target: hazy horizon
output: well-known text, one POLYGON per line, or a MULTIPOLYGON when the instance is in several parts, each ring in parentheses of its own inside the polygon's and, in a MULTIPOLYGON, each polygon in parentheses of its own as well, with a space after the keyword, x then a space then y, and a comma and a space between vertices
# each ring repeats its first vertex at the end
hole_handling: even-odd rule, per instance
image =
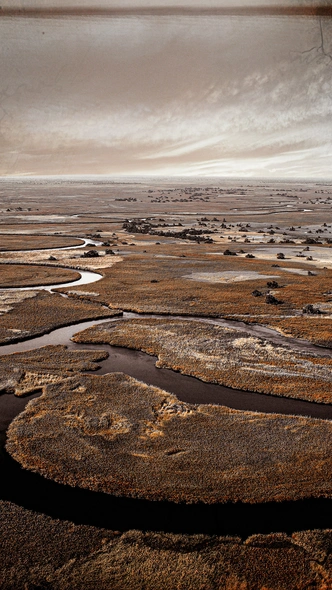
POLYGON ((127 181, 134 183, 140 181, 148 182, 159 181, 175 182, 186 181, 190 184, 204 180, 205 182, 222 181, 228 181, 260 183, 262 182, 271 183, 283 183, 310 184, 314 183, 325 184, 332 182, 332 175, 328 177, 297 177, 292 178, 286 177, 243 176, 197 175, 198 176, 182 174, 172 175, 144 174, 69 174, 65 175, 61 174, 55 175, 28 175, 18 174, 20 175, 6 176, 4 175, 0 176, 0 182, 10 181, 45 182, 51 181, 64 182, 82 182, 119 183, 127 181))

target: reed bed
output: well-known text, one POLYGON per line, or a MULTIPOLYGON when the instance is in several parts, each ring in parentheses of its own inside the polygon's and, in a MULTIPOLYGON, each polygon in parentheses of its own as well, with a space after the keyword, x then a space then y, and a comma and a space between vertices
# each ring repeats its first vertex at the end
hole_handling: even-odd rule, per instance
POLYGON ((66 237, 62 236, 42 235, 9 234, 5 235, 3 233, 0 237, 0 251, 18 251, 20 250, 52 248, 59 248, 73 246, 77 246, 82 244, 82 240, 70 236, 66 237))
POLYGON ((80 279, 80 274, 74 271, 56 267, 17 264, 1 264, 1 273, 0 288, 6 288, 27 287, 43 285, 51 285, 55 283, 59 283, 71 282, 80 279))
POLYGON ((24 297, 19 298, 18 302, 12 299, 10 304, 6 303, 8 311, 0 317, 0 343, 4 344, 27 339, 34 336, 45 334, 58 327, 64 326, 90 319, 96 319, 110 316, 117 313, 103 307, 98 303, 88 301, 84 301, 74 298, 64 298, 59 294, 42 291, 37 294, 34 291, 32 297, 28 294, 32 292, 26 291, 24 297))
MULTIPOLYGON (((332 270, 320 268, 317 272, 314 266, 290 260, 274 260, 279 266, 279 270, 271 260, 248 259, 244 256, 222 256, 215 251, 208 253, 205 246, 183 245, 183 249, 169 244, 167 247, 168 257, 156 253, 158 249, 164 253, 165 245, 157 246, 145 255, 136 255, 132 253, 120 263, 103 270, 104 278, 89 290, 95 292, 94 299, 104 303, 113 308, 145 313, 180 314, 203 316, 218 316, 267 325, 293 336, 308 339, 315 343, 325 346, 332 346, 332 315, 327 307, 331 298, 329 294, 331 288, 332 270), (256 273, 270 277, 278 282, 278 288, 268 288, 269 278, 256 278, 251 280, 228 282, 206 282, 192 279, 193 273, 202 273, 207 276, 217 276, 229 272, 237 274, 256 273), (322 310, 324 315, 303 314, 303 308, 311 304, 322 310), (265 296, 270 294, 283 304, 271 305, 265 296), (258 290, 262 293, 263 297, 254 297, 252 293, 258 290), (314 269, 314 276, 308 276, 308 268, 314 269), (294 270, 294 272, 282 272, 283 267, 294 270), (297 274, 300 269, 304 274, 297 274)), ((84 291, 83 287, 78 287, 77 292, 84 291)))
POLYGON ((7 355, 0 356, 0 392, 13 393, 17 396, 24 396, 40 390, 46 385, 52 383, 57 383, 70 376, 79 372, 96 370, 100 366, 96 363, 108 357, 107 352, 86 350, 76 351, 67 350, 66 346, 56 345, 58 346, 50 345, 35 350, 7 355))
POLYGON ((103 376, 85 375, 68 378, 59 383, 45 386, 43 395, 29 402, 26 408, 9 426, 6 449, 22 466, 62 483, 121 496, 178 502, 200 502, 211 503, 240 502, 257 503, 271 501, 295 500, 312 497, 331 497, 332 485, 330 475, 332 466, 331 451, 332 424, 328 421, 300 417, 237 411, 220 406, 206 405, 192 405, 181 402, 174 396, 158 388, 146 385, 121 373, 114 373, 103 376))

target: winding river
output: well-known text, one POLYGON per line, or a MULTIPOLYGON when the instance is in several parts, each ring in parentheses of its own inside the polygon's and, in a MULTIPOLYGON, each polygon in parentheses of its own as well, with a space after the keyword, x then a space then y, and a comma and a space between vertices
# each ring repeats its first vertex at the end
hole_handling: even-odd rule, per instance
MULTIPOLYGON (((174 394, 182 401, 189 403, 203 403, 225 405, 234 409, 273 413, 310 416, 314 418, 332 419, 332 405, 315 403, 270 395, 235 389, 201 381, 193 377, 187 376, 169 369, 155 368, 156 358, 140 351, 100 344, 78 344, 71 341, 72 336, 78 332, 91 326, 111 322, 116 322, 120 319, 130 319, 142 317, 138 314, 124 312, 123 316, 83 322, 69 326, 57 329, 48 334, 21 342, 8 345, 0 346, 0 354, 8 354, 35 349, 49 345, 64 345, 71 349, 105 350, 109 355, 107 359, 99 362, 100 368, 94 374, 103 374, 120 371, 146 383, 159 387, 174 394)), ((182 316, 162 316, 150 314, 143 317, 170 319, 182 316)), ((218 320, 198 318, 202 322, 206 321, 220 324, 218 320)), ((310 345, 313 349, 318 349, 319 353, 326 354, 324 349, 310 345)), ((186 317, 180 319, 191 320, 198 320, 194 317, 186 317)))
MULTIPOLYGON (((80 274, 80 278, 66 283, 57 283, 49 285, 43 285, 28 287, 4 288, 0 289, 0 291, 6 291, 13 290, 18 291, 41 290, 46 290, 51 292, 56 288, 61 288, 65 287, 68 288, 72 286, 79 286, 94 283, 102 278, 102 275, 96 272, 84 270, 75 269, 68 267, 60 267, 66 269, 66 270, 78 272, 80 274)), ((89 239, 82 239, 82 244, 74 246, 69 246, 58 248, 51 248, 37 249, 39 250, 48 251, 80 249, 90 245, 93 246, 98 246, 102 245, 102 242, 89 239)), ((12 253, 16 254, 20 252, 34 252, 37 250, 22 250, 18 251, 11 251, 5 253, 12 253)))
MULTIPOLYGON (((80 278, 70 282, 39 286, 23 287, 15 288, 15 290, 23 291, 38 290, 45 290, 51 292, 56 288, 68 288, 74 286, 78 286, 90 284, 102 279, 102 275, 95 272, 83 270, 76 269, 72 269, 68 267, 61 267, 67 270, 73 270, 80 274, 80 278)), ((8 289, 0 289, 1 292, 8 289)))
MULTIPOLYGON (((185 533, 238 534, 244 537, 254 533, 268 533, 272 531, 283 531, 291 533, 295 530, 332 527, 332 499, 310 499, 293 502, 271 503, 253 505, 240 503, 220 505, 194 504, 190 505, 122 498, 58 484, 39 475, 22 469, 5 451, 4 446, 7 427, 14 417, 23 410, 27 402, 38 394, 21 398, 5 394, 0 396, 0 468, 1 472, 0 499, 13 501, 24 507, 79 524, 88 524, 118 530, 137 528, 144 530, 159 530, 185 533)), ((100 363, 100 369, 95 373, 103 374, 113 371, 121 371, 149 384, 158 386, 176 395, 180 400, 191 403, 209 403, 225 405, 237 409, 303 415, 317 418, 332 419, 332 406, 232 389, 204 382, 167 369, 156 369, 155 364, 156 359, 144 353, 123 348, 98 345, 82 345, 73 343, 70 339, 74 334, 90 326, 111 321, 119 321, 119 317, 93 321, 88 321, 55 330, 50 334, 13 344, 0 347, 0 354, 9 354, 48 345, 62 344, 71 349, 106 349, 110 356, 100 363)), ((170 319, 178 318, 228 326, 300 350, 308 351, 331 357, 332 351, 315 346, 308 342, 287 338, 270 329, 259 326, 248 326, 244 323, 218 319, 147 314, 143 317, 170 319)), ((103 278, 99 274, 81 270, 81 278, 64 286, 92 283, 103 278)), ((56 284, 33 288, 52 290, 63 285, 56 284)), ((124 313, 122 318, 129 319, 143 316, 133 313, 124 313)))

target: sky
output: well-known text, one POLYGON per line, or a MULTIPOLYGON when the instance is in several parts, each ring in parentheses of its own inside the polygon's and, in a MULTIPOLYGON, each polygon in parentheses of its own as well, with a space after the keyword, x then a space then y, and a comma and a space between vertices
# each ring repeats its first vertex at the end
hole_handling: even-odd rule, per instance
MULTIPOLYGON (((70 175, 77 174, 230 176, 308 178, 332 178, 332 18, 294 14, 272 15, 249 10, 262 6, 281 6, 277 0, 208 1, 182 0, 181 5, 195 7, 198 11, 190 15, 178 12, 180 3, 164 0, 137 1, 123 0, 120 7, 132 10, 126 14, 116 13, 118 2, 80 0, 63 3, 64 7, 108 8, 110 14, 59 14, 52 17, 46 12, 52 5, 49 0, 2 1, 3 16, 0 11, 0 176, 70 175), (214 9, 247 7, 248 14, 224 14, 214 9), (29 15, 3 13, 17 8, 41 10, 29 15), (164 8, 161 14, 152 10, 164 8)), ((295 1, 282 4, 303 9, 331 3, 295 1)))

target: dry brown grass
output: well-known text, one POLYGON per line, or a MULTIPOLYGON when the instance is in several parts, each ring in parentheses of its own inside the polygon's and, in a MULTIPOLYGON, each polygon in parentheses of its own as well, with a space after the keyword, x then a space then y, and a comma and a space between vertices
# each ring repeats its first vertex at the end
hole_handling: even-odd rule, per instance
MULTIPOLYGON (((104 271, 104 278, 88 290, 96 292, 99 300, 115 308, 146 313, 181 314, 211 316, 220 316, 268 325, 283 331, 287 329, 288 334, 308 339, 326 346, 332 345, 332 319, 330 315, 317 316, 303 315, 302 308, 309 303, 319 306, 329 301, 328 293, 331 289, 332 270, 319 270, 316 276, 302 275, 279 271, 271 266, 271 261, 214 255, 206 255, 207 246, 187 245, 182 247, 169 245, 167 252, 176 258, 164 258, 152 256, 132 256, 104 271), (281 277, 276 279, 281 288, 269 290, 279 299, 283 301, 283 305, 270 305, 265 302, 265 297, 253 297, 252 293, 256 288, 264 293, 268 292, 267 279, 259 279, 228 283, 212 283, 192 280, 184 277, 194 272, 217 273, 230 271, 243 272, 252 271, 275 277, 278 273, 281 277), (181 252, 185 254, 185 258, 181 258, 181 252)), ((278 261, 281 265, 307 270, 304 264, 278 261)), ((158 250, 162 253, 165 247, 162 245, 154 248, 153 255, 158 250)))
POLYGON ((115 373, 102 376, 80 376, 46 387, 42 396, 30 402, 25 411, 15 418, 8 429, 7 450, 22 466, 62 483, 117 495, 162 500, 215 503, 240 501, 253 503, 299 499, 309 497, 330 497, 332 492, 331 471, 332 466, 331 445, 332 424, 328 421, 297 417, 236 411, 221 406, 189 405, 160 389, 143 384, 121 373, 115 373))
MULTIPOLYGON (((7 590, 30 590, 38 588, 101 590, 189 590, 193 589, 216 590, 330 590, 332 584, 331 531, 309 531, 282 538, 255 536, 242 544, 239 539, 221 539, 134 532, 117 535, 50 519, 2 502, 0 508, 0 586, 7 590)), ((146 249, 148 253, 135 255, 135 247, 119 246, 133 257, 106 272, 107 278, 88 288, 89 292, 101 293, 98 300, 119 308, 195 315, 223 315, 274 326, 286 333, 331 346, 332 323, 328 316, 301 316, 301 308, 307 304, 322 305, 331 286, 331 271, 318 272, 316 277, 283 276, 278 282, 286 286, 274 294, 285 302, 282 306, 271 306, 251 297, 251 290, 265 288, 266 280, 220 286, 194 283, 182 278, 186 272, 250 269, 265 273, 272 263, 235 257, 209 256, 208 252, 216 252, 218 246, 208 247, 191 243, 153 245, 158 238, 122 235, 120 239, 137 242, 136 251, 146 249), (174 259, 153 258, 166 255, 178 257, 174 259)), ((72 185, 58 186, 32 185, 19 188, 25 219, 15 219, 16 212, 6 213, 7 201, 1 215, 3 232, 62 232, 84 235, 103 229, 107 239, 118 229, 115 222, 132 215, 133 203, 120 202, 118 211, 115 203, 109 204, 116 195, 138 197, 134 213, 143 217, 154 212, 172 221, 175 216, 164 215, 164 211, 175 211, 182 222, 187 221, 183 213, 199 211, 205 216, 211 211, 221 210, 229 222, 249 221, 258 228, 271 223, 280 225, 280 235, 290 225, 325 222, 327 205, 310 204, 311 215, 284 206, 286 202, 294 204, 294 197, 280 200, 279 191, 289 191, 294 196, 299 187, 292 185, 255 186, 238 199, 234 212, 234 195, 225 189, 221 201, 218 193, 207 202, 174 203, 153 204, 147 194, 149 186, 129 184, 113 186, 94 184, 90 186, 72 185), (27 207, 35 207, 38 198, 40 219, 28 220, 27 207), (65 216, 63 220, 49 222, 49 216, 56 212, 65 216), (67 216, 83 212, 85 216, 75 220, 67 216), (67 195, 76 196, 78 186, 80 198, 67 199, 67 195), (267 205, 263 216, 263 202, 267 205)), ((1 342, 48 331, 50 326, 92 317, 92 311, 100 317, 99 307, 85 307, 45 294, 34 294, 35 306, 28 299, 19 306, 16 300, 6 301, 4 306, 14 307, 9 317, 1 317, 1 342)), ((73 259, 80 251, 58 253, 62 264, 70 266, 81 264, 73 259)), ((51 253, 35 252, 34 259, 17 254, 16 261, 44 262, 51 253)), ((221 248, 256 250, 254 246, 227 243, 227 230, 221 248)), ((8 183, 4 192, 16 203, 18 186, 8 183)), ((298 200, 321 200, 322 195, 315 195, 315 185, 298 200)), ((99 262, 109 267, 114 259, 80 260, 85 266, 99 262)), ((153 198, 169 185, 162 183, 153 186, 153 198)), ((27 248, 27 235, 12 239, 27 248)), ((234 189, 233 183, 223 180, 222 188, 234 189)), ((9 235, 3 237, 4 247, 9 245, 9 235)), ((174 461, 180 455, 169 455, 168 460, 174 461)), ((251 446, 246 439, 244 445, 251 453, 251 446)), ((56 247, 63 238, 54 238, 56 247)), ((76 288, 80 292, 86 292, 85 286, 76 288)), ((297 264, 297 268, 313 268, 297 264)), ((271 275, 278 269, 270 268, 271 275)))
POLYGON ((77 246, 81 244, 82 240, 71 237, 66 237, 47 235, 21 235, 23 234, 10 235, 0 234, 0 251, 11 251, 34 249, 55 248, 53 249, 71 246, 77 246))
POLYGON ((0 392, 13 393, 18 396, 23 396, 42 389, 47 384, 60 382, 64 379, 78 372, 95 370, 99 367, 97 363, 107 357, 107 353, 103 351, 96 351, 86 350, 76 351, 69 350, 64 346, 54 346, 50 345, 34 350, 8 355, 0 356, 0 392))
POLYGON ((9 311, 12 310, 15 305, 27 299, 32 298, 37 296, 38 292, 37 290, 28 290, 24 291, 12 290, 7 290, 0 292, 0 315, 9 311))
POLYGON ((108 344, 141 350, 147 353, 158 357, 157 366, 172 369, 208 382, 212 382, 234 388, 325 403, 332 403, 332 359, 319 357, 298 352, 284 346, 274 344, 265 339, 251 336, 244 332, 222 326, 205 324, 193 321, 150 319, 123 320, 90 328, 74 336, 73 341, 82 343, 108 344))
POLYGON ((44 285, 51 285, 55 283, 60 283, 70 282, 80 279, 80 273, 62 268, 45 266, 29 265, 2 264, 0 273, 0 288, 5 288, 28 287, 44 285))
POLYGON ((111 267, 117 262, 122 261, 121 257, 105 254, 105 249, 100 249, 97 251, 101 254, 98 257, 90 258, 83 257, 84 252, 89 250, 89 246, 84 249, 62 250, 37 250, 25 252, 4 252, 1 257, 3 262, 10 264, 42 265, 56 267, 68 267, 74 270, 100 270, 111 267), (50 260, 50 256, 53 256, 55 260, 50 260))
POLYGON ((203 590, 304 590, 311 587, 317 590, 327 590, 331 587, 332 565, 331 557, 332 531, 304 531, 288 536, 284 534, 256 535, 243 542, 237 537, 212 537, 204 535, 182 535, 134 531, 119 533, 57 520, 41 514, 37 514, 8 502, 0 502, 0 585, 3 590, 32 590, 38 588, 51 588, 55 590, 110 590, 203 590))
POLYGON ((11 309, 0 317, 0 343, 8 343, 26 339, 30 337, 47 333, 58 327, 68 325, 89 319, 96 319, 109 316, 112 311, 104 308, 99 304, 87 301, 81 301, 73 298, 67 299, 58 294, 42 291, 32 298, 26 299, 13 304, 11 309))

